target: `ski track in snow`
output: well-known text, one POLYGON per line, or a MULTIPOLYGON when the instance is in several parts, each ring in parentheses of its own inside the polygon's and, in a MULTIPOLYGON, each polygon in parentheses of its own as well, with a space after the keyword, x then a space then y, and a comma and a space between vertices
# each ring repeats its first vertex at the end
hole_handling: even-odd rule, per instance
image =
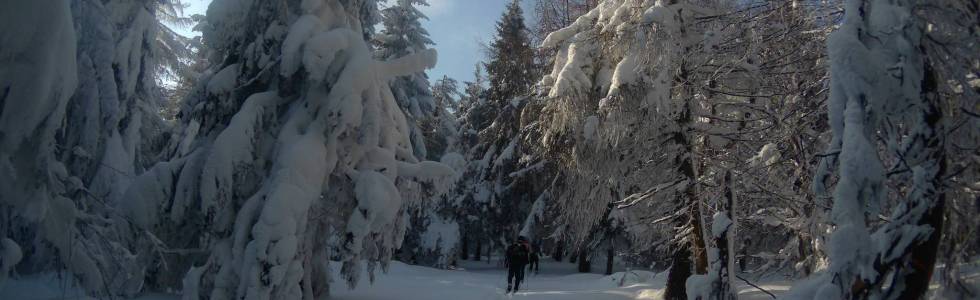
MULTIPOLYGON (((494 263, 468 261, 461 263, 462 270, 441 270, 407 265, 393 261, 389 273, 378 277, 373 285, 361 285, 350 291, 345 286, 335 285, 331 291, 332 299, 345 300, 377 300, 390 299, 413 300, 514 299, 528 299, 603 300, 634 300, 661 299, 666 274, 656 274, 645 271, 632 271, 641 277, 643 282, 629 279, 622 288, 617 285, 624 272, 618 272, 610 276, 592 273, 575 273, 576 264, 559 263, 543 258, 540 275, 528 275, 520 291, 512 295, 505 295, 506 283, 506 270, 494 263)), ((741 299, 770 299, 766 295, 742 284, 736 284, 740 291, 741 299)), ((763 286, 777 294, 788 289, 788 282, 775 282, 763 286)), ((601 270, 599 266, 593 266, 594 270, 601 270)))
MULTIPOLYGON (((646 271, 633 271, 623 288, 617 285, 623 274, 622 270, 610 276, 593 273, 576 273, 576 264, 555 262, 549 258, 543 258, 541 264, 541 274, 527 276, 521 291, 512 295, 505 295, 506 281, 506 271, 495 262, 462 261, 460 270, 445 270, 409 265, 393 260, 388 274, 379 274, 373 284, 368 283, 366 271, 362 273, 362 279, 355 289, 349 290, 344 282, 340 281, 339 272, 335 270, 333 275, 335 280, 331 285, 331 300, 483 300, 506 299, 621 300, 646 300, 661 299, 667 273, 656 274, 646 271)), ((76 286, 66 288, 65 274, 49 273, 12 279, 0 287, 0 299, 46 300, 63 299, 93 299, 76 286)), ((788 280, 773 277, 755 283, 778 296, 786 292, 792 283, 788 280)), ((747 285, 739 279, 734 284, 739 293, 739 300, 754 300, 771 299, 769 296, 747 285)), ((175 294, 148 293, 136 298, 138 300, 174 300, 181 298, 175 294)), ((962 271, 971 274, 963 278, 974 286, 980 286, 980 268, 970 267, 962 271)), ((593 270, 602 270, 599 262, 594 262, 593 270)))

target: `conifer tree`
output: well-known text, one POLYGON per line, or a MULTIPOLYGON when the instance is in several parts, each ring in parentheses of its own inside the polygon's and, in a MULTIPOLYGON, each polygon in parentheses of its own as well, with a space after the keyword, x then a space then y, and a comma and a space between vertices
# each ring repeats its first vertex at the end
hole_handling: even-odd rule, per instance
POLYGON ((488 50, 489 62, 485 64, 489 81, 488 100, 498 107, 516 97, 529 93, 537 78, 534 50, 531 45, 529 30, 525 24, 523 12, 518 1, 514 0, 508 5, 506 11, 496 25, 496 38, 491 44, 488 50))
MULTIPOLYGON (((393 6, 385 8, 381 11, 384 28, 379 34, 375 36, 374 43, 377 47, 376 56, 380 59, 385 60, 394 59, 422 51, 434 44, 430 38, 428 32, 422 26, 420 20, 427 18, 415 5, 429 6, 426 0, 397 0, 393 6)), ((417 157, 424 158, 429 156, 425 141, 427 140, 418 124, 432 118, 436 109, 428 78, 424 71, 395 78, 392 82, 392 91, 398 104, 405 112, 412 130, 410 135, 414 153, 417 157)))

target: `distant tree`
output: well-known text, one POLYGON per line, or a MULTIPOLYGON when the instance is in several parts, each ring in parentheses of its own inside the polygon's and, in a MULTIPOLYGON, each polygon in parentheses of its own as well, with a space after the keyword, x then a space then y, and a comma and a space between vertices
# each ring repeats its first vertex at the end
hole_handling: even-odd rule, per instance
POLYGON ((485 65, 489 84, 487 98, 495 107, 499 107, 516 97, 525 95, 529 93, 539 74, 537 70, 534 57, 535 51, 531 44, 529 36, 530 31, 525 24, 523 13, 519 1, 513 0, 507 6, 506 10, 496 25, 496 36, 493 42, 489 45, 488 54, 488 61, 485 65))

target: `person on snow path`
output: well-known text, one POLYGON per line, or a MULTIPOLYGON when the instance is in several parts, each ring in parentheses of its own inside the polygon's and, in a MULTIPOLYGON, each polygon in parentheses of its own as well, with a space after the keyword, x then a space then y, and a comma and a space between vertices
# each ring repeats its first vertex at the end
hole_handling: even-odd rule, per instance
POLYGON ((530 267, 529 265, 528 271, 533 271, 535 275, 539 273, 539 262, 540 258, 539 254, 539 250, 537 246, 533 246, 535 247, 531 247, 531 253, 529 259, 530 267))
POLYGON ((505 258, 505 264, 508 268, 507 283, 507 293, 517 292, 521 282, 524 278, 524 268, 529 263, 531 250, 526 237, 520 236, 515 243, 512 244, 507 248, 505 258))

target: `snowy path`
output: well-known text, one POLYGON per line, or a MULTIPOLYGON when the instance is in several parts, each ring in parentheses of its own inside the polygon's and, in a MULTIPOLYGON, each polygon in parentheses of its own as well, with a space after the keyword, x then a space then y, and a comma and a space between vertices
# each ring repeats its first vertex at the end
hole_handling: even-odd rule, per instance
MULTIPOLYGON (((463 270, 443 270, 409 265, 393 261, 388 274, 379 273, 374 284, 369 284, 365 273, 358 287, 349 291, 344 283, 335 281, 332 287, 332 300, 475 300, 513 299, 614 300, 647 300, 660 299, 666 275, 642 271, 632 272, 624 287, 618 287, 618 280, 623 276, 622 272, 609 276, 598 274, 582 274, 575 271, 575 265, 570 263, 557 263, 550 260, 544 260, 541 274, 529 276, 521 291, 509 296, 503 294, 506 287, 505 271, 495 264, 468 261, 463 264, 463 270)), ((53 273, 44 275, 24 277, 6 282, 0 289, 0 299, 48 300, 59 299, 93 299, 76 287, 65 287, 66 280, 53 273)), ((771 299, 768 296, 739 282, 740 300, 771 299)), ((151 293, 135 298, 139 300, 179 300, 179 295, 151 293)), ((788 287, 788 282, 772 282, 762 286, 778 295, 788 287)), ((340 278, 339 274, 334 274, 335 280, 340 278)))
MULTIPOLYGON (((634 271, 623 288, 617 286, 623 272, 608 276, 597 274, 583 274, 575 272, 575 264, 557 263, 549 260, 542 263, 542 273, 528 278, 526 286, 515 295, 507 296, 502 293, 505 288, 505 272, 494 264, 467 261, 463 264, 464 270, 444 270, 408 265, 398 262, 392 262, 390 272, 386 274, 378 274, 375 284, 369 284, 365 274, 359 286, 353 290, 348 290, 342 282, 334 282, 331 300, 461 300, 528 299, 599 300, 646 300, 661 299, 666 275, 642 271, 634 271)), ((22 277, 8 281, 0 287, 0 300, 13 299, 36 300, 74 299, 83 300, 93 299, 76 287, 64 287, 66 280, 54 272, 43 275, 22 277)), ((772 298, 738 280, 739 300, 763 300, 772 298)), ((759 285, 779 296, 789 288, 790 281, 769 279, 759 285)), ((972 265, 963 267, 964 278, 968 284, 980 288, 980 268, 972 265)), ((173 294, 149 293, 136 298, 138 300, 178 300, 181 296, 173 294)), ((334 274, 336 280, 340 278, 338 274, 334 274)))
POLYGON ((651 293, 656 292, 648 285, 636 285, 620 288, 607 276, 596 274, 582 274, 562 275, 550 273, 528 276, 522 290, 510 297, 504 296, 506 285, 505 271, 492 266, 482 269, 452 270, 440 270, 407 265, 393 261, 389 274, 380 275, 372 286, 362 285, 351 291, 342 286, 336 286, 333 291, 334 299, 347 300, 380 300, 384 299, 427 300, 498 299, 502 298, 537 299, 653 299, 651 293), (641 293, 652 297, 638 298, 641 293))
MULTIPOLYGON (((378 300, 389 299, 412 300, 525 299, 606 300, 660 299, 666 277, 665 274, 656 275, 650 272, 636 271, 624 287, 618 287, 618 282, 623 273, 619 273, 609 276, 598 274, 586 274, 574 273, 574 264, 549 262, 542 265, 543 273, 533 276, 529 276, 521 291, 508 297, 502 293, 506 289, 505 272, 494 264, 487 264, 483 262, 467 262, 464 266, 465 270, 441 270, 414 266, 393 262, 389 273, 379 276, 373 285, 364 284, 353 290, 348 290, 342 286, 335 286, 332 292, 334 299, 347 300, 378 300)), ((766 294, 739 284, 741 299, 770 299, 766 294)), ((787 288, 785 284, 763 286, 777 293, 787 288)))

